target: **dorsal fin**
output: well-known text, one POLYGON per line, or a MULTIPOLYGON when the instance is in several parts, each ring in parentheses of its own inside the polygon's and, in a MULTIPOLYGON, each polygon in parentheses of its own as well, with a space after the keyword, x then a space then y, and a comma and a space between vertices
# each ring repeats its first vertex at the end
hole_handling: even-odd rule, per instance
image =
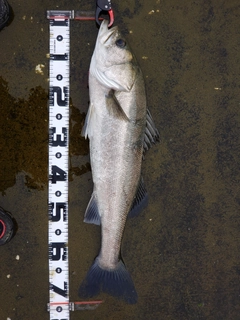
POLYGON ((140 181, 132 206, 128 215, 128 217, 134 217, 136 216, 147 206, 148 202, 148 197, 146 189, 144 185, 143 179, 144 178, 140 177, 140 181))
POLYGON ((149 109, 147 109, 146 126, 144 139, 144 143, 143 145, 144 149, 144 153, 154 144, 158 141, 159 141, 159 133, 155 125, 149 109))

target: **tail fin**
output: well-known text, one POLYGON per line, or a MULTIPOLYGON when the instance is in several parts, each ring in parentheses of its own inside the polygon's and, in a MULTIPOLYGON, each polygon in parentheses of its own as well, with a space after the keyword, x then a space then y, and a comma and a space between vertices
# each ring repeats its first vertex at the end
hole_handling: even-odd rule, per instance
POLYGON ((97 257, 89 270, 85 279, 80 286, 79 291, 79 296, 85 298, 94 296, 98 294, 102 291, 116 297, 120 298, 124 300, 129 304, 133 304, 137 302, 137 294, 132 280, 130 275, 122 261, 120 260, 117 266, 114 270, 109 270, 103 269, 99 266, 98 261, 97 257))

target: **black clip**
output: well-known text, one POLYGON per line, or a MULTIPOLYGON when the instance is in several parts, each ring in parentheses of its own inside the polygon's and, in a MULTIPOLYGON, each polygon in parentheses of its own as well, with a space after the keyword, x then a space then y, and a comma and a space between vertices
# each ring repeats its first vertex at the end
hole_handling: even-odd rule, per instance
POLYGON ((96 7, 96 11, 95 18, 98 25, 100 25, 99 17, 102 11, 103 12, 107 12, 109 16, 109 22, 108 26, 111 27, 114 21, 114 14, 111 5, 111 0, 97 0, 96 7))

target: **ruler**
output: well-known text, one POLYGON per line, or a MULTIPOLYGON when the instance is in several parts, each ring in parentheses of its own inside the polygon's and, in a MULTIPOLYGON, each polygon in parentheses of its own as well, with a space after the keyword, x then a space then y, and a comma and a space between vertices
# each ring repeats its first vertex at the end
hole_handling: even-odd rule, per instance
POLYGON ((50 292, 48 308, 51 320, 67 320, 70 318, 69 297, 69 273, 68 250, 68 165, 69 143, 69 99, 70 83, 69 79, 70 57, 70 20, 72 16, 72 11, 48 11, 47 14, 50 25, 50 51, 49 74, 49 174, 48 195, 49 217, 48 239, 49 247, 49 288, 50 292))
POLYGON ((69 143, 69 105, 70 83, 70 20, 95 20, 94 12, 89 12, 69 10, 65 11, 51 10, 46 12, 49 20, 50 30, 49 95, 49 167, 48 200, 49 221, 48 226, 49 260, 49 297, 48 310, 50 314, 50 320, 70 320, 70 311, 83 310, 94 310, 104 301, 100 300, 73 302, 69 302, 69 271, 68 248, 68 195, 69 143))

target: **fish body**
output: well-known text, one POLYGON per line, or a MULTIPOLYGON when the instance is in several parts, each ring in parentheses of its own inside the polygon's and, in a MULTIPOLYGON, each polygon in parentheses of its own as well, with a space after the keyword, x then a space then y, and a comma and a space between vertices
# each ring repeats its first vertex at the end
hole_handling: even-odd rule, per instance
MULTIPOLYGON (((90 296, 98 294, 101 290, 124 299, 130 303, 136 303, 137 295, 133 282, 120 257, 120 250, 123 233, 128 214, 136 215, 147 202, 147 196, 141 176, 141 168, 144 146, 148 144, 145 140, 147 122, 150 116, 147 112, 145 88, 142 73, 126 41, 117 28, 108 29, 108 23, 105 19, 101 25, 90 65, 89 80, 90 104, 82 134, 90 139, 90 156, 94 188, 92 196, 86 211, 84 221, 101 225, 101 249, 79 290, 79 295, 90 296)), ((158 132, 152 123, 151 128, 156 136, 150 134, 150 139, 157 139, 158 132)))

